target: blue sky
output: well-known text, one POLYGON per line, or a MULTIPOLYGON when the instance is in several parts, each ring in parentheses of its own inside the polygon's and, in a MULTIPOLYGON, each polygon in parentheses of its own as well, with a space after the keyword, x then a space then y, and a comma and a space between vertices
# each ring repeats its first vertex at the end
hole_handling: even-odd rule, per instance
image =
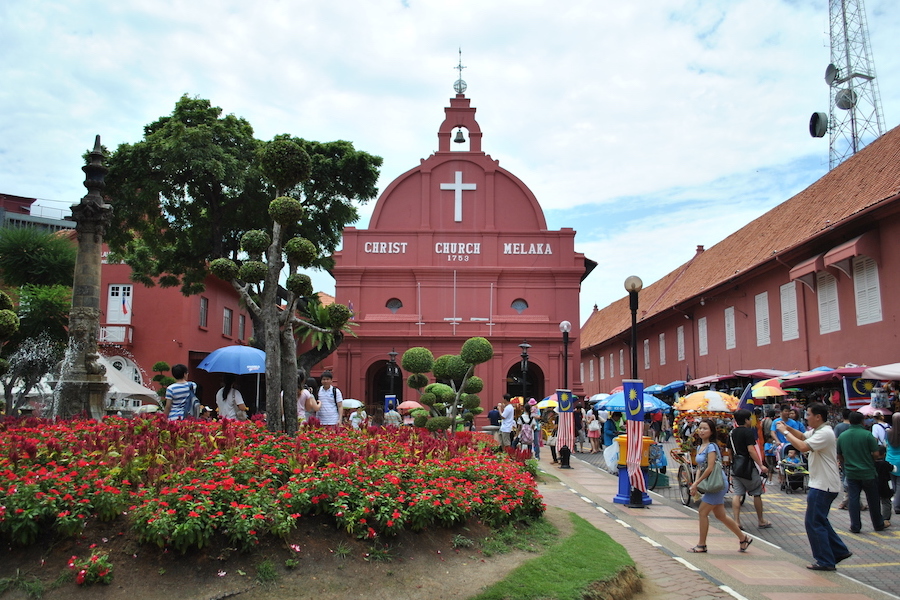
MULTIPOLYGON (((828 89, 823 78, 829 55, 827 0, 654 0, 609 1, 359 0, 326 3, 310 0, 241 2, 230 0, 123 0, 114 4, 70 0, 5 0, 0 6, 0 192, 38 198, 45 215, 59 217, 84 195, 81 155, 99 133, 108 147, 140 140, 143 126, 170 112, 181 94, 197 95, 249 121, 262 140, 283 132, 317 140, 349 139, 361 149, 384 157, 380 189, 437 149, 436 133, 456 79, 457 48, 462 47, 465 80, 484 135, 482 148, 534 190, 552 228, 575 227, 577 249, 601 264, 584 283, 579 321, 585 321, 594 303, 602 307, 624 295, 622 281, 633 273, 650 283, 690 258, 699 243, 708 247, 823 176, 828 166, 828 141, 809 137, 806 126, 812 111, 827 111, 828 89)), ((866 9, 886 128, 896 127, 900 115, 900 4, 896 0, 867 0, 866 9)), ((316 288, 333 292, 330 276, 316 275, 316 288)), ((374 203, 362 209, 365 228, 374 203)))

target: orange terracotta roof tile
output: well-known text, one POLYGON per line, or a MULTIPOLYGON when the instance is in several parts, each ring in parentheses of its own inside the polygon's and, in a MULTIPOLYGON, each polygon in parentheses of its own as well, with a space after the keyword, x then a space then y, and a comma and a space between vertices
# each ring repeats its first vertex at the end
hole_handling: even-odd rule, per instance
MULTIPOLYGON (((834 226, 847 222, 866 209, 897 200, 900 193, 900 127, 891 130, 798 194, 772 209, 705 251, 700 251, 689 261, 641 291, 638 318, 642 320, 668 310, 768 261, 784 252, 809 242, 834 226)), ((628 301, 625 297, 600 310, 594 311, 581 329, 580 348, 589 348, 628 331, 631 318, 628 301)))

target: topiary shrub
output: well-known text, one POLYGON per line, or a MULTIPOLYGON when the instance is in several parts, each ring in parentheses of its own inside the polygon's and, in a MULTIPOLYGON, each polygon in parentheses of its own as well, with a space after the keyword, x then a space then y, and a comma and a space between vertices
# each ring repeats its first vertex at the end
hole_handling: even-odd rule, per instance
POLYGON ((426 373, 431 371, 434 363, 434 357, 432 353, 429 349, 422 347, 414 347, 407 350, 403 355, 401 362, 402 369, 412 373, 426 373))
POLYGON ((453 421, 451 417, 440 416, 442 417, 434 417, 428 420, 425 424, 425 428, 432 433, 442 431, 449 429, 453 421))
POLYGON ((465 342, 460 353, 460 358, 466 363, 474 365, 483 363, 491 359, 493 355, 493 349, 491 344, 486 338, 480 337, 472 337, 465 342))
POLYGON ((464 394, 461 398, 462 407, 467 410, 471 410, 480 406, 481 401, 479 396, 475 394, 464 394))
POLYGON ((309 267, 315 261, 319 253, 316 247, 310 240, 300 237, 294 237, 287 241, 284 246, 285 256, 290 264, 305 268, 309 267))
POLYGON ((445 411, 447 407, 446 403, 441 402, 437 402, 432 405, 432 407, 436 412, 440 413, 445 411))
POLYGON ((437 400, 446 403, 451 403, 455 398, 455 394, 452 388, 448 385, 440 383, 433 383, 425 387, 425 392, 434 394, 436 396, 437 400))
POLYGON ((415 389, 420 389, 426 386, 429 382, 428 378, 424 374, 418 373, 414 373, 408 377, 407 382, 408 387, 415 389))
POLYGON ((463 361, 460 356, 454 355, 444 355, 435 360, 432 370, 435 378, 445 380, 456 381, 460 381, 465 377, 470 365, 463 361))
POLYGON ((476 394, 482 391, 484 387, 484 381, 479 377, 475 376, 471 376, 466 382, 464 392, 471 394, 476 394))
POLYGON ((352 313, 346 305, 337 303, 332 303, 325 308, 329 316, 329 322, 332 328, 339 329, 347 323, 352 315, 352 313))
POLYGON ((268 272, 268 266, 264 263, 260 261, 249 261, 241 265, 239 272, 240 279, 249 283, 258 283, 264 280, 268 272))
POLYGON ((416 415, 413 420, 413 425, 416 427, 425 427, 425 426, 429 419, 427 415, 416 415))
POLYGON ((304 213, 304 209, 299 200, 285 196, 281 196, 273 200, 269 205, 269 215, 274 221, 283 225, 289 225, 294 224, 302 220, 304 213))
POLYGON ((213 260, 210 264, 210 270, 212 274, 221 279, 226 281, 230 281, 239 277, 240 268, 238 266, 234 261, 226 258, 220 258, 213 260))
POLYGON ((241 238, 241 248, 254 260, 259 260, 271 244, 271 237, 265 230, 251 230, 244 233, 241 238))
POLYGON ((275 138, 261 149, 259 153, 259 165, 263 175, 273 183, 278 190, 285 191, 308 179, 311 171, 312 162, 310 157, 303 147, 288 138, 275 138))
POLYGON ((313 293, 313 288, 311 278, 305 274, 291 274, 286 281, 286 288, 297 296, 302 297, 310 297, 313 293))
POLYGON ((429 407, 433 405, 437 400, 437 398, 435 394, 428 392, 421 394, 419 399, 419 403, 429 407))
POLYGON ((19 330, 20 322, 18 315, 13 311, 8 309, 0 310, 0 339, 6 340, 13 335, 19 330))
POLYGON ((6 292, 0 291, 0 310, 11 310, 15 307, 10 297, 6 292))

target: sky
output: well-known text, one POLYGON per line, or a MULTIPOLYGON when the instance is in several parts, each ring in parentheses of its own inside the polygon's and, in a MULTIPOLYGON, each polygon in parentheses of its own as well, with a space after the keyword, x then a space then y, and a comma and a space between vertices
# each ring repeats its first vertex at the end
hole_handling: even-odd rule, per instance
MULTIPOLYGON (((180 95, 198 96, 250 122, 259 140, 285 133, 320 141, 351 140, 357 148, 384 157, 379 190, 437 150, 437 131, 452 96, 461 47, 464 80, 483 133, 483 149, 536 193, 550 229, 575 228, 577 250, 600 264, 582 286, 581 313, 570 318, 584 323, 595 304, 602 308, 625 295, 624 278, 636 274, 648 285, 691 258, 698 245, 710 246, 813 183, 828 171, 828 138, 813 139, 807 131, 812 111, 828 112, 829 90, 823 78, 829 57, 828 0, 572 0, 565 2, 530 0, 256 0, 122 0, 108 3, 73 0, 3 0, 0 9, 0 192, 39 199, 34 213, 60 219, 84 194, 81 156, 99 133, 108 148, 141 140, 145 125, 171 113, 180 95)), ((868 0, 865 6, 886 131, 897 126, 900 113, 900 1, 868 0)), ((313 275, 315 289, 333 293, 335 283, 326 273, 313 275)), ((367 226, 375 201, 361 208, 360 229, 367 226)))

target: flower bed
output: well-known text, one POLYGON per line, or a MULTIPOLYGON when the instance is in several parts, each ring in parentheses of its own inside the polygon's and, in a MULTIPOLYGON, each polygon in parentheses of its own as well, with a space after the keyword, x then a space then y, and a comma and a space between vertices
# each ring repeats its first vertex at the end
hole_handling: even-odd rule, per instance
POLYGON ((433 526, 450 526, 476 517, 492 527, 529 519, 545 510, 531 473, 504 453, 494 453, 493 441, 465 431, 443 437, 415 428, 354 430, 304 429, 294 438, 272 434, 255 422, 167 421, 159 417, 129 419, 109 418, 101 422, 76 420, 55 423, 32 418, 0 420, 0 537, 22 545, 33 543, 45 527, 65 536, 79 535, 88 519, 111 520, 123 514, 143 542, 183 551, 204 546, 219 532, 240 548, 250 548, 264 535, 286 537, 304 515, 321 514, 333 517, 337 525, 356 537, 369 538, 433 526))

